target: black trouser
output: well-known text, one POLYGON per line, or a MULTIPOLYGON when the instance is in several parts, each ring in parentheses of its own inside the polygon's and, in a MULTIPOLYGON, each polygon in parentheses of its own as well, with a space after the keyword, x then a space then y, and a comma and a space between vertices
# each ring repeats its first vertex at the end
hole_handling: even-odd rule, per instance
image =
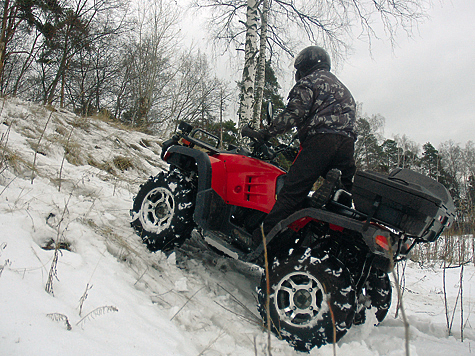
POLYGON ((342 172, 341 181, 347 191, 351 191, 354 176, 356 169, 354 157, 354 139, 347 136, 336 134, 318 134, 307 137, 301 145, 301 149, 297 157, 285 177, 283 186, 277 197, 275 205, 264 221, 264 233, 267 234, 277 223, 286 218, 299 209, 314 184, 320 176, 325 177, 329 170, 336 168, 342 172))

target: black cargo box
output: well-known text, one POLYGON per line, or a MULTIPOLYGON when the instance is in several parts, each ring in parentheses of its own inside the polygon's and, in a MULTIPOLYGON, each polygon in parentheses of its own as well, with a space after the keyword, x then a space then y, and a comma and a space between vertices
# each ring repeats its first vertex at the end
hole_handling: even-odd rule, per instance
POLYGON ((356 209, 374 220, 379 221, 404 232, 408 235, 428 241, 435 241, 446 226, 451 224, 455 215, 453 200, 445 187, 436 181, 426 176, 410 170, 397 168, 388 175, 372 172, 359 171, 355 174, 354 185, 352 191, 354 203, 356 209))

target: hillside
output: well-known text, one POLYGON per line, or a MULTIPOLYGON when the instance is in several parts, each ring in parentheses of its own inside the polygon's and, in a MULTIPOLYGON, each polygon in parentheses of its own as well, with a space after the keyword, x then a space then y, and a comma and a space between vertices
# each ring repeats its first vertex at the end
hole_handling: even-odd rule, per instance
MULTIPOLYGON (((67 111, 50 109, 16 99, 8 99, 1 102, 0 143, 0 316, 0 355, 177 355, 186 356, 209 355, 267 355, 267 336, 261 327, 257 311, 255 288, 262 273, 258 268, 219 256, 202 244, 196 235, 179 251, 168 256, 148 251, 129 225, 129 209, 141 183, 165 168, 159 157, 162 138, 128 130, 97 118, 80 118, 67 111)), ((460 309, 456 309, 453 325, 454 336, 447 336, 441 268, 421 268, 413 262, 406 266, 405 303, 411 326, 411 355, 468 355, 475 346, 475 316, 471 313, 475 300, 471 292, 475 290, 474 267, 466 265, 464 283, 464 343, 460 334, 460 309)), ((395 292, 393 305, 386 320, 376 328, 372 319, 362 326, 353 327, 336 347, 336 355, 404 355, 404 328, 400 318, 395 318, 395 292)), ((451 315, 459 290, 459 269, 448 270, 446 288, 451 315)), ((297 355, 286 343, 272 336, 272 355, 297 355)), ((312 351, 309 355, 334 355, 333 347, 329 345, 312 351)))

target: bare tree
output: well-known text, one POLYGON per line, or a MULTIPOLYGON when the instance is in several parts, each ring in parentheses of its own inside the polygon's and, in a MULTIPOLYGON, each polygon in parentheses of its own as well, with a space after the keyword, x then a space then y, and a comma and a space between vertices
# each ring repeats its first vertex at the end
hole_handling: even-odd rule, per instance
POLYGON ((137 36, 131 39, 132 43, 130 50, 126 55, 124 62, 128 83, 124 83, 128 88, 129 99, 133 101, 132 106, 125 115, 125 119, 132 124, 146 128, 149 123, 149 114, 152 107, 162 100, 165 89, 172 80, 176 71, 171 62, 172 52, 177 46, 178 31, 175 26, 177 23, 179 14, 175 8, 166 4, 162 1, 144 0, 138 7, 137 26, 136 30, 137 36))
POLYGON ((177 60, 178 64, 177 72, 174 79, 174 83, 170 88, 168 92, 169 104, 158 116, 166 118, 173 118, 173 130, 176 130, 179 121, 184 120, 193 123, 197 122, 202 126, 206 126, 212 121, 216 121, 218 117, 222 117, 225 104, 229 95, 228 85, 213 75, 206 57, 201 52, 193 53, 193 49, 189 49, 177 60))
POLYGON ((443 165, 448 176, 445 183, 448 187, 457 203, 460 199, 462 194, 461 189, 459 177, 460 177, 463 170, 462 165, 462 150, 460 145, 451 140, 443 143, 440 146, 439 152, 441 153, 443 165))
POLYGON ((219 89, 218 87, 219 117, 219 132, 220 136, 221 146, 223 145, 224 132, 223 128, 224 124, 223 116, 224 118, 224 111, 226 108, 230 97, 231 97, 232 93, 227 82, 220 82, 219 89))
POLYGON ((72 57, 68 66, 67 81, 66 76, 62 77, 62 96, 64 105, 74 108, 75 112, 86 116, 106 108, 112 109, 114 100, 112 93, 117 82, 117 78, 120 74, 121 57, 121 50, 127 42, 125 36, 132 28, 128 14, 128 9, 119 2, 116 7, 111 7, 97 16, 90 25, 91 34, 95 34, 88 49, 80 51, 72 57))
POLYGON ((71 0, 63 10, 58 20, 50 30, 52 34, 46 38, 43 46, 43 50, 38 60, 42 63, 43 81, 43 102, 49 104, 58 98, 58 85, 60 85, 59 96, 62 105, 64 102, 64 87, 66 79, 73 57, 85 51, 90 51, 93 47, 94 42, 102 37, 107 36, 116 31, 116 28, 110 27, 95 27, 99 18, 109 16, 115 9, 120 8, 121 4, 120 0, 102 0, 98 1, 82 0, 71 0))
POLYGON ((383 156, 382 153, 382 148, 379 144, 382 138, 381 132, 384 126, 385 120, 381 115, 374 115, 370 117, 359 117, 356 122, 356 125, 358 133, 358 139, 355 145, 355 152, 356 164, 360 169, 373 170, 381 170, 384 163, 382 161, 383 156))
MULTIPOLYGON (((37 29, 35 32, 28 36, 29 38, 28 44, 30 49, 26 50, 27 47, 25 45, 25 50, 21 51, 26 55, 22 56, 18 55, 15 61, 9 61, 8 64, 12 62, 12 66, 18 66, 18 64, 22 63, 18 70, 14 79, 14 83, 11 92, 13 96, 17 95, 20 89, 23 84, 25 75, 27 73, 38 54, 41 49, 41 45, 40 40, 41 34, 37 29)), ((4 87, 8 88, 8 82, 4 87)))
POLYGON ((394 137, 394 141, 397 143, 398 151, 398 167, 405 168, 415 168, 418 164, 419 155, 420 149, 419 145, 413 141, 404 134, 403 136, 397 135, 394 137))
POLYGON ((15 48, 12 44, 17 37, 25 35, 32 28, 34 28, 45 37, 50 36, 51 30, 57 22, 63 11, 62 7, 56 0, 46 1, 36 0, 32 1, 18 0, 5 0, 1 9, 0 48, 0 78, 3 79, 6 62, 12 57, 22 52, 22 48, 15 48))

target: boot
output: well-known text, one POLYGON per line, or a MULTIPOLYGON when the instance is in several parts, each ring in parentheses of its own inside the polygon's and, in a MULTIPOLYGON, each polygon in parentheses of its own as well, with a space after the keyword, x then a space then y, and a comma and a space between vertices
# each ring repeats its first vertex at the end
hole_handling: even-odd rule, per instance
POLYGON ((327 204, 330 200, 336 188, 338 188, 340 184, 341 171, 337 169, 332 169, 327 173, 325 181, 319 189, 313 193, 311 198, 312 202, 311 205, 315 208, 321 208, 327 204))

